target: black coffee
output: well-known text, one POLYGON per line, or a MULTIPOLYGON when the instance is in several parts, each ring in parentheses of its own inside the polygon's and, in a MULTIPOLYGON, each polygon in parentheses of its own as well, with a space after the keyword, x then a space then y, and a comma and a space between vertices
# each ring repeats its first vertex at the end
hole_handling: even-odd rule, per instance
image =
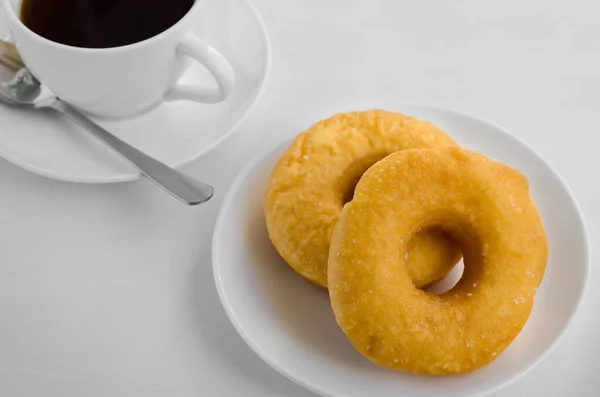
POLYGON ((139 42, 155 36, 168 29, 179 21, 192 7, 195 0, 23 0, 21 8, 21 19, 25 25, 38 34, 52 41, 72 46, 90 48, 106 48, 122 46, 139 42))

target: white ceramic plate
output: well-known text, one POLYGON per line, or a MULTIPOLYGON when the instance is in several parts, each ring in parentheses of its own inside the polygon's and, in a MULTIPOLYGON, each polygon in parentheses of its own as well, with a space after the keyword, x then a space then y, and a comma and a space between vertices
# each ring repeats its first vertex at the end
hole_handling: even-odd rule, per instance
POLYGON ((550 251, 545 277, 537 295, 534 310, 524 329, 514 342, 495 362, 471 374, 452 377, 434 377, 413 375, 380 368, 357 353, 339 329, 331 311, 327 292, 306 282, 285 264, 270 243, 264 222, 262 205, 268 177, 284 147, 262 156, 244 169, 234 183, 224 203, 215 229, 213 245, 213 261, 215 280, 225 310, 240 335, 259 356, 279 372, 301 385, 324 396, 346 397, 439 396, 449 397, 479 395, 501 388, 533 368, 557 342, 566 330, 580 302, 589 273, 588 243, 582 216, 569 190, 547 163, 523 142, 498 127, 466 115, 446 110, 415 106, 405 106, 394 109, 432 122, 447 132, 462 145, 521 170, 529 179, 532 193, 546 228, 550 251))
MULTIPOLYGON (((195 33, 226 56, 236 71, 236 90, 233 98, 219 105, 204 105, 187 102, 164 103, 150 112, 140 117, 127 120, 97 120, 116 135, 139 149, 173 167, 180 167, 207 153, 231 134, 247 115, 263 91, 269 70, 271 57, 269 40, 264 23, 249 0, 205 0, 204 11, 200 15, 195 33)), ((70 122, 54 115, 15 110, 0 106, 0 156, 25 169, 48 177, 75 182, 100 183, 127 181, 139 178, 139 173, 113 153, 70 122)), ((198 66, 188 72, 183 79, 190 82, 209 85, 214 84, 209 73, 198 66)), ((7 33, 0 31, 0 37, 4 37, 7 33)))

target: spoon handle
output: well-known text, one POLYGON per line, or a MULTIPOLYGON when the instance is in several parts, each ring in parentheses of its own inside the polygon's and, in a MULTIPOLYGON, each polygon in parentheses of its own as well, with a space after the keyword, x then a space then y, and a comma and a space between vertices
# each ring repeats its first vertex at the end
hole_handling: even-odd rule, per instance
POLYGON ((213 188, 206 184, 196 180, 160 162, 138 150, 115 136, 103 128, 92 121, 73 107, 65 102, 57 100, 52 107, 86 129, 89 132, 98 139, 113 149, 136 168, 150 180, 181 201, 189 205, 195 205, 203 203, 209 200, 213 195, 213 188))

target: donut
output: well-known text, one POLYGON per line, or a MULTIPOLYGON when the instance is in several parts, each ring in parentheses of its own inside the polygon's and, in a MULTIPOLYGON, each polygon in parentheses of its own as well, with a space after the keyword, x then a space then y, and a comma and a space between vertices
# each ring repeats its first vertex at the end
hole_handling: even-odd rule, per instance
MULTIPOLYGON (((344 204, 352 199, 354 188, 363 174, 371 165, 398 150, 456 145, 452 139, 432 124, 410 117, 386 111, 374 110, 339 114, 318 123, 298 136, 281 157, 271 173, 264 203, 264 211, 269 237, 282 258, 299 274, 318 286, 327 288, 327 264, 331 235, 344 204)), ((453 267, 460 258, 460 251, 444 232, 433 229, 427 232, 416 234, 409 253, 408 268, 414 283, 419 286, 424 286, 443 278, 453 267)))
POLYGON ((522 329, 530 314, 535 294, 544 274, 548 252, 546 237, 540 217, 530 195, 527 179, 519 172, 467 149, 449 148, 398 151, 373 166, 365 173, 358 184, 352 201, 345 206, 338 220, 332 239, 328 267, 329 293, 334 314, 338 324, 356 349, 367 358, 384 367, 419 374, 449 375, 470 372, 489 363, 500 355, 522 329), (410 242, 416 234, 432 227, 446 231, 461 248, 465 266, 463 275, 455 287, 440 295, 420 290, 411 279, 406 254, 410 242))

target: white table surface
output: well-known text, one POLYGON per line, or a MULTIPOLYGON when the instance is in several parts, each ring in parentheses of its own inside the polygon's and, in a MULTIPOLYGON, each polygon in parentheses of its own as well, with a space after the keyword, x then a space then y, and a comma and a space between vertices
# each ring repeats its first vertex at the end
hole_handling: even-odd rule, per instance
MULTIPOLYGON (((213 282, 211 266, 211 236, 218 210, 231 181, 254 153, 299 132, 313 122, 336 111, 401 100, 450 107, 495 121, 527 141, 551 162, 573 190, 586 217, 592 249, 600 244, 600 157, 598 153, 600 102, 600 2, 593 0, 508 0, 500 1, 389 0, 255 0, 271 34, 274 53, 272 74, 266 93, 251 116, 229 141, 185 170, 215 186, 218 194, 208 205, 187 209, 145 181, 103 186, 78 185, 41 178, 0 160, 0 395, 36 397, 105 396, 312 396, 268 367, 239 338, 223 312, 213 282)), ((597 366, 600 354, 599 273, 594 271, 585 301, 562 343, 533 372, 492 396, 533 396, 597 395, 600 385, 597 366)))

